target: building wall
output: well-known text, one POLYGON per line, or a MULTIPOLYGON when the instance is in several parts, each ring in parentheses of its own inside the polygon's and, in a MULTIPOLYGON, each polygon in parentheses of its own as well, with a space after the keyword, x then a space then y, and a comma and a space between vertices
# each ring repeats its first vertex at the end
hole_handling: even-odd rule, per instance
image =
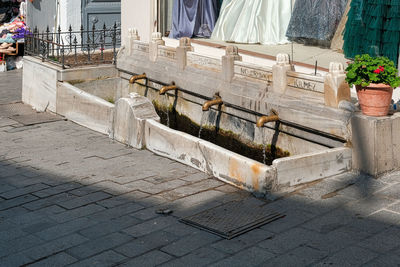
POLYGON ((61 27, 62 31, 66 31, 69 27, 71 25, 73 30, 77 32, 80 28, 82 23, 81 2, 81 0, 61 0, 60 3, 60 11, 59 24, 61 27))
POLYGON ((33 28, 38 27, 39 31, 45 31, 48 25, 51 31, 55 27, 56 15, 56 1, 43 0, 41 1, 33 1, 33 3, 27 0, 27 26, 33 29, 33 28))
POLYGON ((122 35, 122 43, 126 42, 128 34, 128 29, 133 28, 137 29, 142 40, 148 42, 151 38, 151 34, 156 26, 155 20, 156 16, 155 5, 155 0, 121 0, 121 13, 122 35))

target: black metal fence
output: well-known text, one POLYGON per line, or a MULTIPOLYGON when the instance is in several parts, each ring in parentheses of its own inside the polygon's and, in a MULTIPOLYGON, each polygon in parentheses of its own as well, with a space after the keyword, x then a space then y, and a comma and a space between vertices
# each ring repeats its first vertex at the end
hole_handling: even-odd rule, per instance
POLYGON ((60 26, 55 33, 50 31, 48 26, 46 31, 41 33, 35 28, 31 34, 26 34, 25 39, 25 55, 40 57, 42 61, 46 61, 60 65, 63 68, 69 68, 77 66, 97 64, 116 64, 117 54, 117 50, 121 44, 121 30, 115 22, 114 27, 108 28, 104 25, 102 29, 96 29, 94 25, 91 30, 84 30, 82 25, 79 31, 73 31, 71 25, 67 32, 62 32, 60 26))

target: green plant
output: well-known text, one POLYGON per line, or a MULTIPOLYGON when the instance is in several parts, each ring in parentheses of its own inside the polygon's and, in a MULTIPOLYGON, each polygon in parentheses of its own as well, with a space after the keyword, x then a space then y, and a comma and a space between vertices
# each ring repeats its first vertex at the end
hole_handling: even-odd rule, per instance
POLYGON ((380 84, 378 83, 389 85, 393 88, 400 86, 400 78, 397 73, 399 73, 393 61, 390 60, 386 57, 372 57, 366 53, 362 55, 356 55, 354 62, 349 64, 346 70, 347 71, 346 78, 347 83, 351 86, 355 85, 365 87, 372 83, 380 84))
POLYGON ((105 100, 112 104, 115 104, 114 98, 112 97, 106 97, 105 100))

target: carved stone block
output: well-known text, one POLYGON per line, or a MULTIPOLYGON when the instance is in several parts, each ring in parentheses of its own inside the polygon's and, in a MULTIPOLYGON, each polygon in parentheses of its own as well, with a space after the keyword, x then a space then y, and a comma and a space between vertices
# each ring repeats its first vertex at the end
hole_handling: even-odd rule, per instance
POLYGON ((149 57, 150 61, 154 62, 157 60, 158 54, 158 46, 161 45, 165 45, 165 41, 162 40, 162 34, 159 32, 154 32, 152 35, 152 40, 149 45, 149 57))
POLYGON ((340 101, 351 101, 351 95, 349 86, 345 80, 346 77, 343 66, 341 63, 332 62, 330 65, 330 69, 328 74, 326 75, 324 87, 324 93, 325 105, 336 108, 338 108, 340 101))
POLYGON ((238 52, 238 47, 236 46, 227 46, 225 56, 222 57, 222 74, 224 81, 229 82, 231 82, 235 74, 234 68, 235 66, 235 61, 241 61, 242 59, 238 52))
POLYGON ((180 43, 178 47, 176 49, 176 58, 178 67, 180 70, 184 70, 187 64, 187 52, 193 51, 193 47, 191 45, 191 39, 187 37, 184 37, 180 39, 180 43))
POLYGON ((287 71, 291 70, 291 68, 289 60, 289 55, 285 54, 278 54, 276 58, 276 64, 272 67, 273 77, 273 83, 272 90, 277 93, 284 94, 286 90, 287 84, 287 71))

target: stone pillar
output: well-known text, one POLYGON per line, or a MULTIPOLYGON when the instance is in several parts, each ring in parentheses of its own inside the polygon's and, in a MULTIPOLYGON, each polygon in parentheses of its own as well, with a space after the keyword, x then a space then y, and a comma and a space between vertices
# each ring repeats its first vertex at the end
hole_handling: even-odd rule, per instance
POLYGON ((149 59, 154 62, 157 60, 158 54, 158 46, 161 45, 165 45, 165 43, 162 39, 162 34, 159 32, 154 32, 152 35, 152 40, 149 45, 149 59))
POLYGON ((184 70, 187 64, 187 52, 192 51, 193 51, 193 47, 191 45, 191 39, 187 37, 180 38, 179 45, 176 49, 177 64, 179 69, 182 70, 184 70))
POLYGON ((353 154, 353 169, 361 171, 374 176, 377 176, 390 171, 399 170, 400 166, 400 153, 398 153, 398 147, 400 147, 400 137, 398 133, 400 130, 400 113, 395 113, 391 116, 377 117, 366 116, 359 112, 351 117, 352 141, 351 139, 353 154))
POLYGON ((345 80, 346 76, 343 65, 340 63, 334 62, 330 62, 329 72, 326 76, 324 84, 324 93, 325 105, 331 107, 338 108, 340 101, 351 101, 351 95, 349 86, 345 80))
POLYGON ((110 137, 122 143, 141 150, 145 146, 144 133, 144 127, 146 119, 152 119, 158 121, 160 120, 155 110, 153 105, 149 99, 136 93, 131 93, 128 98, 121 98, 116 102, 114 110, 112 128, 110 135, 110 137))
POLYGON ((226 52, 225 56, 222 57, 222 73, 224 81, 229 82, 231 82, 234 76, 234 67, 235 61, 241 61, 242 59, 238 52, 238 47, 236 46, 227 46, 226 48, 226 52))
POLYGON ((284 94, 286 90, 288 81, 287 80, 287 71, 291 70, 291 67, 288 54, 278 54, 276 58, 276 64, 272 67, 273 77, 273 82, 272 91, 276 93, 284 94))
POLYGON ((127 44, 128 51, 128 55, 132 55, 133 51, 134 43, 134 41, 140 40, 140 38, 138 34, 138 32, 136 28, 131 28, 129 29, 128 40, 128 46, 127 44))

